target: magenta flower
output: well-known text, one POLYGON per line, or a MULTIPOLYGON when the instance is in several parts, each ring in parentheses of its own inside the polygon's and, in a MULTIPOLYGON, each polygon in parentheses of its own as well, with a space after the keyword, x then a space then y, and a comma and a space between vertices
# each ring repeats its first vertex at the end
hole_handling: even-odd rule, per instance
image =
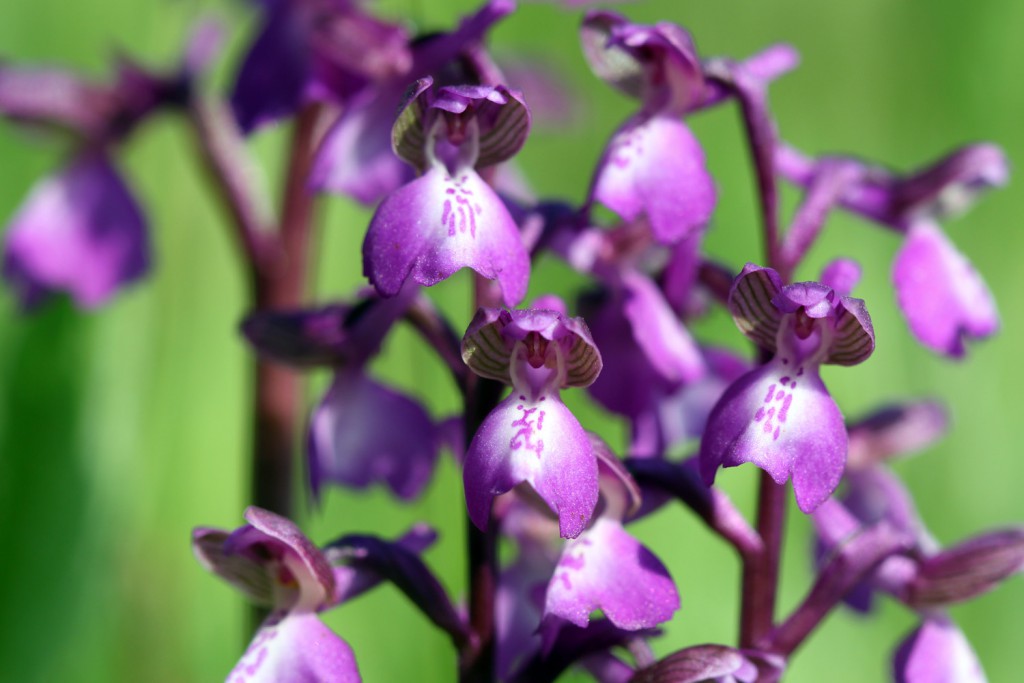
POLYGON ((331 385, 310 418, 308 439, 309 479, 314 498, 318 498, 326 482, 361 489, 384 482, 397 496, 407 501, 418 497, 432 477, 438 453, 438 434, 431 417, 417 401, 371 378, 366 366, 397 319, 403 316, 418 291, 412 285, 395 298, 384 300, 373 297, 356 306, 335 305, 326 308, 285 312, 255 312, 243 324, 243 332, 260 353, 279 362, 298 367, 327 366, 335 371, 331 385))
POLYGON ((541 629, 548 646, 565 621, 586 628, 592 612, 599 609, 618 628, 629 631, 652 628, 670 619, 681 604, 674 582, 659 559, 624 529, 624 521, 640 506, 639 488, 619 461, 603 442, 597 441, 595 450, 598 456, 602 510, 591 525, 576 538, 567 542, 547 588, 541 629))
POLYGON ((23 305, 30 308, 40 303, 50 292, 63 291, 69 292, 80 307, 91 308, 103 304, 121 288, 145 275, 149 266, 149 241, 142 211, 122 179, 106 156, 98 153, 82 156, 57 175, 39 181, 11 223, 6 236, 3 272, 17 292, 23 305))
POLYGON ((531 266, 517 226, 501 199, 478 174, 475 168, 492 166, 511 157, 522 147, 529 129, 529 112, 517 93, 500 86, 453 86, 431 91, 432 79, 426 77, 415 84, 393 130, 394 151, 423 175, 387 196, 373 215, 363 247, 364 273, 383 296, 394 296, 408 278, 428 287, 446 279, 462 267, 469 267, 485 277, 499 281, 506 305, 515 305, 525 296, 531 266))
POLYGON ((705 96, 703 72, 690 36, 680 27, 668 23, 646 26, 631 23, 619 15, 606 11, 592 11, 586 15, 581 31, 584 52, 594 73, 628 95, 641 100, 642 108, 613 135, 599 164, 591 185, 590 200, 600 202, 629 222, 646 215, 654 237, 664 244, 674 243, 701 229, 708 222, 715 205, 714 184, 705 166, 704 154, 695 137, 680 119, 685 111, 705 96))
POLYGON ((512 385, 512 393, 488 415, 471 442, 465 458, 464 480, 469 516, 480 529, 487 528, 493 498, 527 481, 558 517, 561 537, 576 538, 588 524, 598 498, 598 475, 593 446, 578 421, 561 401, 559 390, 570 386, 583 387, 593 382, 601 369, 601 357, 582 318, 567 318, 557 311, 538 309, 522 310, 480 309, 466 332, 462 345, 464 362, 478 375, 512 385))
POLYGON ((245 513, 247 524, 230 533, 216 529, 198 528, 193 533, 193 548, 200 563, 238 587, 253 601, 272 610, 257 632, 240 661, 228 676, 227 681, 243 680, 249 683, 318 683, 323 681, 356 682, 361 680, 351 648, 318 619, 317 612, 335 603, 335 574, 326 558, 291 521, 262 509, 250 506, 245 513))
POLYGON ((781 485, 791 478, 800 510, 810 513, 834 491, 842 476, 847 452, 847 434, 841 413, 818 375, 821 364, 855 365, 869 357, 874 348, 874 331, 863 301, 844 296, 823 283, 807 282, 783 286, 776 271, 748 264, 736 279, 730 292, 729 307, 738 326, 751 340, 774 354, 770 361, 740 378, 727 390, 710 415, 700 451, 701 474, 708 486, 713 483, 717 469, 752 461, 781 485))

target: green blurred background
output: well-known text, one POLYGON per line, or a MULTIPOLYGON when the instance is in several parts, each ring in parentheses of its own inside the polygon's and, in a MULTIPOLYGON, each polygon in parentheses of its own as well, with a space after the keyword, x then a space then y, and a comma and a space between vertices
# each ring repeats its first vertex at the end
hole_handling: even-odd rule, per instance
MULTIPOLYGON (((143 126, 118 157, 150 214, 156 261, 153 277, 98 312, 83 314, 61 299, 29 319, 19 316, 7 289, 0 300, 0 681, 202 681, 222 679, 244 648, 244 605, 231 589, 199 568, 189 551, 189 531, 198 524, 235 528, 247 501, 249 355, 235 331, 245 311, 243 282, 220 216, 197 172, 190 136, 178 118, 163 116, 143 126)), ((807 152, 850 151, 909 170, 964 142, 989 139, 1005 147, 1011 161, 1024 158, 1023 2, 845 2, 722 0, 713 3, 639 2, 620 8, 637 21, 671 20, 690 28, 703 55, 745 56, 772 42, 787 41, 799 48, 805 64, 771 90, 782 136, 807 152)), ((898 238, 847 216, 835 216, 802 275, 812 278, 824 261, 841 254, 861 259, 866 275, 858 294, 867 300, 876 326, 879 350, 863 367, 826 372, 826 380, 847 415, 856 416, 887 400, 926 395, 946 401, 954 419, 951 435, 929 453, 898 464, 936 538, 949 544, 987 527, 1024 522, 1024 463, 1020 446, 1024 271, 1024 198, 1015 179, 1009 188, 986 197, 972 213, 945 225, 953 239, 985 275, 999 302, 1004 328, 999 337, 974 347, 965 363, 951 364, 919 348, 910 338, 887 283, 898 238)), ((228 45, 213 83, 225 84, 255 23, 242 2, 187 0, 9 0, 0 4, 0 58, 67 66, 104 78, 118 49, 156 66, 173 63, 191 22, 212 12, 227 28, 228 45)), ((543 3, 525 5, 492 34, 498 57, 533 59, 569 79, 580 103, 573 125, 537 129, 519 158, 540 193, 581 199, 602 143, 634 106, 591 76, 578 50, 578 14, 543 3)), ((663 559, 678 582, 684 606, 656 647, 660 653, 705 641, 732 642, 736 632, 738 571, 734 557, 681 508, 672 507, 634 527, 663 559)), ((320 543, 352 530, 395 535, 422 518, 439 526, 443 537, 426 556, 455 596, 464 589, 461 537, 463 510, 460 476, 445 458, 426 496, 414 506, 397 506, 381 491, 358 494, 331 490, 319 511, 305 505, 301 524, 320 543)), ((393 588, 385 587, 330 614, 329 623, 354 646, 366 681, 453 680, 454 657, 448 645, 393 588)), ((889 654, 916 620, 889 601, 875 617, 835 614, 793 661, 789 681, 886 681, 889 654)), ((751 175, 733 105, 693 118, 721 194, 707 245, 711 254, 737 267, 760 256, 751 175)), ((994 682, 1017 680, 1024 664, 1024 582, 1019 579, 953 612, 994 682)), ((340 298, 360 282, 358 247, 368 216, 343 199, 326 200, 318 268, 317 300, 340 298)), ((66 150, 59 141, 2 125, 0 131, 0 219, 11 216, 34 180, 54 169, 66 150)), ((437 416, 453 412, 457 403, 443 368, 404 330, 391 341, 376 366, 380 374, 426 400, 437 416)), ((793 607, 808 586, 807 521, 792 509, 780 605, 793 607)), ((382 7, 427 29, 444 28, 475 3, 392 0, 382 7)), ((459 276, 436 291, 459 325, 468 321, 467 278, 459 276)), ((268 166, 268 186, 277 187, 283 138, 279 131, 260 134, 254 144, 268 166)), ((623 432, 581 396, 570 396, 583 421, 621 445, 623 432)), ((755 472, 739 467, 718 478, 748 511, 755 472)), ((545 262, 531 291, 569 291, 565 268, 545 262)), ((698 328, 704 338, 742 345, 730 322, 719 315, 698 328)), ((313 374, 306 400, 314 401, 326 378, 313 374)))

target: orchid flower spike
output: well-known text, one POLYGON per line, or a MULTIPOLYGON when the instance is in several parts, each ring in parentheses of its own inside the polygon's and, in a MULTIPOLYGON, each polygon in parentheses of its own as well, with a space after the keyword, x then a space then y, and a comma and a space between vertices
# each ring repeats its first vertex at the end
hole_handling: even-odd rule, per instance
POLYGON ((527 481, 559 518, 560 535, 565 538, 576 538, 588 524, 598 499, 598 469, 591 441, 576 418, 561 401, 559 390, 569 387, 584 387, 592 383, 602 369, 601 357, 582 318, 568 318, 559 311, 542 309, 514 310, 481 308, 467 330, 462 346, 463 361, 478 375, 512 385, 512 393, 488 415, 472 440, 465 457, 464 480, 469 516, 481 530, 487 527, 493 498, 527 481))
MULTIPOLYGON (((832 494, 842 477, 849 442, 842 415, 819 376, 821 364, 855 365, 867 359, 874 350, 874 331, 864 301, 844 296, 826 283, 805 282, 784 286, 777 272, 748 263, 732 285, 728 305, 739 328, 747 337, 774 355, 768 363, 742 376, 726 391, 711 413, 701 446, 700 461, 702 478, 711 486, 718 468, 752 462, 770 474, 779 485, 792 478, 797 501, 802 512, 810 513, 832 494)), ((850 286, 849 280, 843 280, 843 288, 850 286)))
POLYGON ((394 296, 409 277, 423 286, 433 286, 465 266, 500 284, 506 305, 515 305, 525 296, 530 270, 529 258, 516 224, 501 199, 477 173, 478 168, 493 166, 513 156, 524 144, 530 126, 530 114, 519 94, 502 86, 453 86, 432 90, 432 78, 419 79, 409 90, 407 101, 392 130, 394 152, 423 175, 387 196, 373 215, 363 247, 364 273, 383 296, 394 296))

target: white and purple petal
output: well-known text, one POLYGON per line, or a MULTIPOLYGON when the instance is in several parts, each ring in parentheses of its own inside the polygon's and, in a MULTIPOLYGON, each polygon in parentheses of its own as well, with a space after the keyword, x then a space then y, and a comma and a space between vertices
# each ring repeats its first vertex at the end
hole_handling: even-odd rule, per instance
POLYGON ((700 460, 701 474, 707 485, 713 483, 717 469, 751 462, 770 474, 779 485, 792 478, 798 506, 805 513, 811 512, 832 494, 842 477, 847 450, 847 436, 842 415, 821 380, 816 366, 796 367, 777 357, 771 362, 745 375, 729 387, 712 411, 701 443, 700 460))
POLYGON ((584 533, 566 545, 546 592, 544 618, 557 617, 581 627, 589 623, 591 612, 600 609, 615 626, 627 630, 650 628, 669 620, 680 605, 679 595, 672 579, 660 561, 636 539, 626 532, 620 521, 602 516, 584 533))
POLYGON ((951 357, 961 357, 965 354, 964 340, 984 338, 996 332, 999 326, 999 318, 992 295, 984 281, 967 259, 958 251, 938 227, 928 222, 919 222, 911 226, 893 265, 893 279, 899 305, 914 335, 925 346, 951 357))
POLYGON ((409 500, 416 498, 431 479, 438 454, 437 434, 429 415, 417 402, 374 381, 359 368, 338 371, 330 388, 311 418, 308 443, 310 483, 314 497, 318 497, 325 482, 357 488, 364 488, 376 483, 385 483, 400 499, 409 500))
POLYGON ((378 208, 371 221, 363 246, 364 274, 384 296, 395 296, 408 277, 425 286, 431 286, 449 277, 463 267, 470 267, 484 277, 498 280, 506 304, 512 306, 524 298, 529 279, 530 263, 516 224, 499 197, 473 170, 466 170, 456 177, 450 176, 443 168, 435 167, 422 176, 387 196, 378 208))
POLYGON ((480 529, 487 528, 493 498, 524 482, 528 482, 558 517, 561 537, 576 538, 589 522, 598 499, 598 468, 590 439, 577 420, 555 394, 542 395, 533 402, 514 392, 488 415, 470 444, 464 467, 464 481, 469 517, 480 529))
POLYGON ((103 304, 120 288, 142 277, 149 269, 149 243, 142 211, 123 180, 106 157, 95 154, 78 158, 59 174, 39 181, 7 229, 3 268, 4 275, 17 292, 23 305, 29 307, 37 304, 51 291, 69 292, 79 306, 89 308, 103 304))
POLYGON ((628 222, 646 215, 654 238, 664 244, 672 244, 690 236, 704 227, 709 220, 715 205, 716 195, 713 181, 706 168, 703 150, 694 136, 682 122, 668 115, 640 115, 629 121, 613 136, 598 166, 591 188, 591 198, 602 203, 628 222))
POLYGON ((277 613, 268 618, 257 632, 240 660, 227 677, 226 683, 359 683, 361 679, 353 652, 348 644, 322 623, 316 613, 283 614, 277 613))

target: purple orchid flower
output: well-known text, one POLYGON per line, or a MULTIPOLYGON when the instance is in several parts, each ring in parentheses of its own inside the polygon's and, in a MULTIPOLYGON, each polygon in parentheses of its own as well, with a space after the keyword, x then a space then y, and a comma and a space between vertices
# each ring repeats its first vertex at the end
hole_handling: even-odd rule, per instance
POLYGON ((567 542, 547 588, 541 629, 547 647, 565 622, 584 628, 589 622, 591 613, 598 608, 619 629, 634 631, 652 628, 670 619, 681 606, 677 589, 667 570, 656 556, 624 529, 624 521, 640 507, 639 488, 622 464, 604 443, 594 437, 599 466, 602 510, 592 524, 576 538, 567 542))
POLYGON ((823 283, 806 282, 783 286, 778 273, 749 263, 735 280, 729 298, 729 307, 738 326, 753 342, 774 354, 769 362, 738 379, 726 392, 710 414, 700 451, 701 474, 708 486, 713 483, 717 469, 752 462, 770 474, 779 485, 792 478, 798 506, 809 514, 833 493, 842 476, 848 447, 847 434, 841 413, 819 377, 820 364, 856 365, 869 357, 874 349, 874 331, 863 301, 843 295, 823 283))
MULTIPOLYGON (((900 176, 853 159, 842 159, 842 163, 860 167, 859 181, 847 188, 840 198, 840 205, 905 235, 904 241, 893 264, 892 277, 899 305, 915 337, 926 347, 950 357, 959 358, 965 354, 964 340, 985 338, 998 331, 999 317, 990 290, 980 275, 937 226, 938 219, 965 211, 984 190, 1004 185, 1008 178, 1008 164, 1001 149, 992 144, 976 144, 959 149, 930 166, 911 174, 900 176)), ((813 183, 820 167, 832 163, 830 159, 813 160, 791 148, 779 147, 774 164, 780 175, 805 187, 813 183)))
POLYGON ((81 156, 57 175, 39 181, 11 223, 5 238, 4 276, 16 290, 24 308, 34 308, 52 292, 68 291, 80 307, 91 308, 104 304, 122 287, 141 278, 149 268, 149 241, 142 211, 113 165, 102 153, 81 156))
POLYGON ((505 304, 513 306, 525 297, 531 266, 517 226, 501 199, 479 175, 475 168, 492 166, 511 157, 522 147, 529 129, 529 112, 518 94, 501 86, 450 86, 431 91, 432 78, 417 80, 393 129, 394 151, 423 175, 387 196, 378 208, 371 221, 363 247, 364 273, 383 296, 394 296, 409 278, 425 286, 433 286, 465 266, 500 284, 505 304))
POLYGON ((361 680, 352 649, 319 619, 317 612, 333 605, 335 593, 335 575, 326 558, 291 521, 260 508, 249 507, 244 515, 248 524, 230 533, 216 529, 200 528, 193 531, 193 547, 200 563, 238 587, 255 602, 272 609, 227 680, 251 683, 315 683, 320 681, 357 682, 361 680))
POLYGON ((406 71, 361 90, 348 101, 338 120, 327 133, 317 154, 309 181, 313 189, 347 195, 366 205, 373 205, 414 178, 413 170, 392 152, 392 125, 395 111, 405 104, 410 78, 432 76, 441 86, 467 83, 498 84, 493 74, 478 73, 472 68, 467 69, 487 33, 494 24, 515 9, 514 0, 489 0, 475 13, 465 18, 454 31, 425 37, 409 46, 411 63, 406 71))
POLYGON ((334 368, 334 380, 310 419, 307 447, 311 491, 317 499, 326 482, 362 489, 376 483, 384 483, 403 501, 417 498, 432 478, 439 448, 437 431, 429 415, 418 402, 371 379, 364 366, 375 354, 394 322, 405 313, 418 291, 411 285, 395 298, 383 300, 373 296, 354 307, 338 306, 295 312, 255 312, 243 323, 243 331, 251 343, 264 355, 292 366, 328 366, 334 368))
POLYGON ((478 375, 512 385, 512 393, 488 415, 471 442, 465 458, 464 479, 469 517, 480 529, 486 528, 490 516, 492 499, 526 481, 559 518, 560 535, 565 538, 576 538, 588 524, 598 499, 598 471, 592 444, 578 421, 561 401, 559 390, 570 386, 585 387, 594 381, 601 369, 601 357, 582 318, 569 318, 557 311, 541 309, 518 310, 480 309, 466 332, 462 346, 463 360, 478 375))
POLYGON ((241 130, 248 133, 263 125, 293 114, 305 103, 323 101, 346 103, 356 93, 369 84, 405 74, 411 65, 407 34, 403 28, 380 20, 364 12, 357 0, 255 0, 264 15, 260 32, 243 60, 230 99, 241 130))
POLYGON ((705 80, 691 37, 680 27, 668 23, 646 26, 631 23, 622 16, 606 11, 591 11, 586 15, 581 30, 584 52, 594 72, 605 81, 642 102, 642 108, 613 135, 599 164, 591 185, 590 200, 600 202, 629 222, 645 214, 655 239, 666 244, 674 243, 701 229, 709 220, 715 204, 714 184, 705 166, 704 154, 696 139, 680 118, 685 111, 704 97, 705 80))

